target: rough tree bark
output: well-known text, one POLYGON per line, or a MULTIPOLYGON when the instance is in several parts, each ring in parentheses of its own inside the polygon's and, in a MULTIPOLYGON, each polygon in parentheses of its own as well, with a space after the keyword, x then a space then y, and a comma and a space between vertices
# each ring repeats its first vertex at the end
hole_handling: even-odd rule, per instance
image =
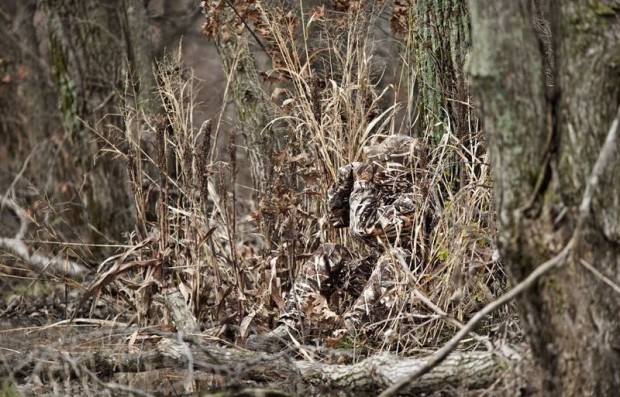
MULTIPOLYGON (((582 0, 565 2, 513 0, 495 2, 470 0, 473 47, 469 72, 478 97, 492 156, 496 207, 500 223, 499 248, 505 264, 514 282, 522 280, 538 265, 558 253, 573 236, 586 183, 618 109, 620 98, 620 3, 582 0)), ((543 376, 544 395, 582 396, 587 395, 614 396, 620 388, 620 296, 610 285, 620 286, 620 156, 615 155, 606 165, 578 240, 561 269, 542 278, 535 287, 519 299, 523 322, 543 376)))
POLYGON ((419 96, 417 104, 421 116, 422 126, 434 126, 433 137, 438 140, 445 131, 443 126, 436 125, 439 121, 450 124, 459 140, 467 138, 470 132, 476 130, 476 118, 469 104, 469 89, 463 67, 470 40, 469 24, 466 3, 458 0, 418 0, 410 5, 411 18, 409 35, 413 49, 410 61, 415 66, 417 87, 419 96))
POLYGON ((451 186, 453 191, 457 191, 463 186, 467 185, 466 164, 480 162, 479 157, 485 153, 485 146, 471 146, 472 142, 480 142, 475 136, 479 131, 479 120, 475 109, 470 103, 470 91, 464 67, 471 42, 469 22, 469 13, 465 2, 458 0, 420 0, 413 2, 403 1, 395 2, 408 4, 408 38, 410 50, 407 55, 409 64, 413 66, 408 72, 415 74, 410 80, 414 83, 415 106, 410 107, 408 119, 409 124, 418 121, 416 126, 408 126, 418 134, 430 134, 430 144, 436 144, 445 135, 448 128, 453 137, 452 142, 467 148, 467 158, 453 156, 450 173, 452 180, 451 186))

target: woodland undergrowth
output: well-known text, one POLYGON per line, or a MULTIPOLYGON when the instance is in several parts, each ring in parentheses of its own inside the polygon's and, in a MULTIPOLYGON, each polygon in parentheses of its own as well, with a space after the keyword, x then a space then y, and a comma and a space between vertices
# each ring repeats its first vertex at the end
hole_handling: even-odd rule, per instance
MULTIPOLYGON (((388 350, 409 354, 441 345, 459 329, 459 325, 507 288, 503 270, 494 253, 495 224, 488 156, 483 133, 473 128, 465 139, 456 137, 449 121, 434 125, 417 125, 415 130, 405 128, 403 117, 416 114, 416 77, 406 57, 411 45, 406 31, 410 16, 397 6, 388 14, 382 2, 338 2, 333 8, 321 7, 301 11, 272 2, 236 1, 234 13, 225 13, 225 2, 204 2, 205 32, 217 41, 235 35, 251 39, 253 51, 267 54, 270 65, 259 71, 271 122, 264 126, 242 125, 227 117, 231 92, 227 90, 219 118, 196 127, 196 89, 203 89, 177 56, 170 56, 156 66, 159 116, 150 115, 141 104, 132 102, 131 84, 127 84, 122 109, 125 129, 117 131, 123 142, 107 149, 126 161, 135 205, 136 228, 128 235, 128 248, 107 259, 99 266, 98 277, 85 295, 91 303, 103 298, 136 315, 136 321, 142 326, 170 323, 164 309, 152 296, 167 287, 179 287, 205 333, 240 345, 249 334, 272 329, 300 265, 321 243, 340 243, 361 254, 365 248, 349 238, 346 230, 334 230, 327 221, 326 191, 341 165, 366 159, 362 148, 388 134, 418 135, 429 147, 429 158, 423 182, 428 188, 428 203, 436 206, 436 224, 429 239, 428 260, 414 269, 396 268, 397 277, 383 295, 399 297, 386 318, 377 324, 366 324, 359 335, 352 336, 343 329, 325 334, 318 342, 333 347, 364 347, 371 351, 388 350), (242 184, 253 166, 244 137, 254 132, 267 136, 262 155, 268 159, 267 186, 263 191, 242 184), (403 31, 398 42, 390 42, 401 71, 387 84, 386 60, 377 55, 377 49, 388 44, 376 40, 376 29, 386 17, 403 31), (430 133, 439 127, 444 132, 439 139, 430 133)), ((337 293, 328 301, 318 295, 306 315, 307 327, 320 330, 322 321, 340 314, 351 298, 337 293)), ((476 331, 480 334, 515 332, 513 308, 507 308, 492 317, 476 331)), ((473 337, 462 346, 475 348, 480 341, 473 337)))

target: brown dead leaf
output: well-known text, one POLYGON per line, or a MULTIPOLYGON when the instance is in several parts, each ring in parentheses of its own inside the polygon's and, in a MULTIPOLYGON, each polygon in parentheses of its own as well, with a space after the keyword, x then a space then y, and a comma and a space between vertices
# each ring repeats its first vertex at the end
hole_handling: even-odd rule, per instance
POLYGON ((308 161, 310 157, 306 152, 302 152, 296 156, 290 158, 289 161, 290 162, 298 162, 304 164, 306 164, 308 161))
POLYGON ((321 178, 321 174, 316 170, 310 170, 300 174, 301 178, 303 179, 305 184, 310 185, 316 185, 322 182, 323 178, 321 178))
POLYGON ((23 81, 28 74, 28 70, 25 65, 19 65, 17 68, 17 76, 18 80, 23 81))
POLYGON ((325 297, 315 291, 314 293, 310 294, 310 297, 308 306, 304 308, 304 313, 308 319, 316 321, 337 321, 339 317, 336 313, 331 310, 325 297))
POLYGON ((239 333, 241 338, 245 339, 247 336, 248 328, 258 311, 262 310, 262 303, 258 310, 254 310, 252 311, 246 316, 244 318, 241 322, 239 329, 239 333))
POLYGON ((273 160, 274 165, 278 166, 282 165, 283 161, 286 159, 288 152, 289 151, 285 148, 274 155, 273 160))

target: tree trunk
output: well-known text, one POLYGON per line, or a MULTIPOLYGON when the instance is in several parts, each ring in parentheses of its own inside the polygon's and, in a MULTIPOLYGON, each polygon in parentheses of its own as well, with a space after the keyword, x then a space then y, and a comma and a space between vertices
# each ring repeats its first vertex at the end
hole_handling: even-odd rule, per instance
POLYGON ((472 117, 469 101, 469 91, 463 68, 470 38, 467 8, 464 2, 457 0, 418 0, 411 5, 410 37, 413 48, 411 61, 415 66, 419 97, 417 104, 421 116, 422 126, 434 126, 433 138, 438 140, 445 132, 444 126, 436 124, 442 122, 450 125, 455 135, 460 139, 466 138, 470 132, 476 130, 476 117, 472 117))
POLYGON ((270 128, 266 128, 269 121, 269 111, 261 83, 262 79, 259 75, 254 54, 250 50, 248 39, 249 35, 245 29, 243 23, 231 6, 227 5, 220 14, 221 20, 217 36, 213 37, 225 73, 229 81, 229 94, 235 106, 245 139, 254 187, 260 192, 266 188, 269 171, 269 157, 271 149, 269 142, 274 140, 270 128))
POLYGON ((450 173, 452 180, 450 186, 453 191, 457 191, 468 183, 466 171, 469 164, 479 162, 479 157, 485 153, 485 147, 476 145, 478 141, 475 137, 479 130, 478 119, 474 109, 470 104, 470 92, 464 68, 466 57, 471 41, 469 23, 469 15, 466 3, 458 0, 418 0, 409 5, 409 42, 412 49, 409 54, 409 63, 414 66, 415 74, 412 79, 417 97, 415 102, 418 115, 409 115, 410 122, 418 119, 418 126, 413 128, 424 129, 416 134, 430 134, 430 144, 437 144, 448 131, 451 135, 451 142, 468 149, 463 152, 466 157, 452 156, 450 173))
POLYGON ((133 227, 132 201, 127 183, 125 160, 102 151, 109 148, 108 142, 118 143, 124 126, 118 109, 119 93, 125 91, 130 105, 138 104, 144 110, 154 94, 154 79, 151 68, 151 53, 145 7, 139 0, 118 0, 108 4, 104 2, 59 0, 29 1, 6 0, 0 6, 0 52, 2 56, 0 63, 0 172, 0 196, 5 196, 28 214, 28 221, 22 223, 26 231, 15 238, 15 232, 2 235, 13 240, 11 251, 25 253, 21 258, 32 265, 53 257, 55 263, 69 263, 61 251, 91 260, 107 255, 107 249, 90 245, 116 240, 133 227), (35 241, 78 243, 70 245, 52 245, 35 241), (126 82, 131 84, 124 90, 126 82))
MULTIPOLYGON (((522 280, 536 267, 562 250, 574 236, 580 214, 579 209, 587 182, 617 111, 620 97, 620 16, 618 4, 612 8, 603 3, 583 0, 567 2, 512 0, 497 2, 470 0, 473 49, 469 73, 478 96, 492 156, 496 207, 500 224, 498 244, 503 260, 514 282, 522 280)), ((620 286, 620 201, 620 157, 616 155, 605 165, 590 208, 576 240, 560 270, 543 277, 532 290, 519 299, 523 322, 538 363, 543 369, 544 395, 580 396, 585 395, 614 396, 620 388, 620 296, 610 285, 620 286)))

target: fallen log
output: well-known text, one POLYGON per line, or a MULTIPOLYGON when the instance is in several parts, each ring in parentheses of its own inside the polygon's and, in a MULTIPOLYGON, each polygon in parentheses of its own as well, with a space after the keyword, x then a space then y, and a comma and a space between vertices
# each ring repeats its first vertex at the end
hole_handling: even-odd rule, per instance
MULTIPOLYGON (((87 372, 105 378, 117 372, 134 373, 158 369, 172 369, 190 374, 199 371, 223 375, 225 379, 237 382, 250 380, 283 384, 364 392, 383 390, 393 385, 411 373, 415 373, 428 364, 433 356, 403 358, 387 353, 378 354, 352 364, 340 364, 351 360, 354 355, 339 352, 333 349, 302 347, 277 354, 257 353, 232 345, 225 346, 199 333, 197 323, 177 289, 170 288, 155 296, 154 300, 164 304, 168 309, 179 333, 158 333, 152 329, 128 329, 119 333, 110 330, 79 336, 83 340, 99 340, 103 334, 111 340, 117 339, 118 344, 111 343, 109 348, 105 345, 79 352, 76 342, 69 344, 65 343, 54 348, 44 347, 27 354, 15 354, 4 356, 3 377, 26 378, 34 374, 41 378, 65 379, 79 377, 87 372), (138 338, 157 343, 142 343, 143 349, 135 354, 135 344, 126 342, 138 338), (118 345, 125 346, 127 352, 118 351, 118 345), (304 360, 294 359, 295 355, 304 357, 304 360)), ((402 392, 408 394, 430 393, 452 387, 471 389, 488 387, 503 377, 509 368, 514 368, 522 359, 518 351, 507 347, 503 349, 480 351, 454 351, 442 362, 407 386, 402 392)))
MULTIPOLYGON (((15 354, 5 358, 1 377, 27 378, 35 374, 41 379, 62 379, 79 377, 89 371, 104 379, 117 372, 139 372, 156 369, 175 369, 181 371, 202 371, 219 374, 236 382, 251 380, 281 384, 365 392, 382 390, 426 364, 430 357, 415 357, 403 358, 387 353, 378 354, 351 365, 320 362, 316 353, 309 351, 314 361, 293 359, 290 351, 274 355, 252 352, 233 346, 215 346, 206 342, 198 334, 181 338, 163 337, 150 349, 131 354, 117 353, 118 345, 114 348, 100 347, 90 351, 71 351, 68 346, 53 350, 46 348, 27 354, 15 354)), ((511 363, 516 363, 521 357, 517 355, 507 356, 497 351, 477 351, 463 352, 455 351, 446 360, 410 385, 404 392, 408 394, 431 393, 451 387, 471 389, 488 387, 504 376, 511 363)))

